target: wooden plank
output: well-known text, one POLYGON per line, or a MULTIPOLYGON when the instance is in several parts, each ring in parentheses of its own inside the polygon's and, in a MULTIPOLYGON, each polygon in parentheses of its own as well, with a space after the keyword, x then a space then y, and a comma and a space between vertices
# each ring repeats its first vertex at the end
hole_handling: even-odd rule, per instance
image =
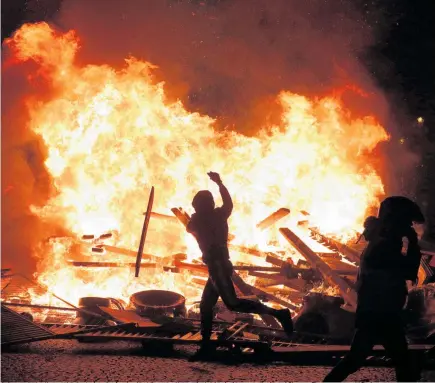
MULTIPOLYGON (((169 215, 155 212, 151 212, 151 217, 158 219, 160 219, 170 221, 175 223, 178 222, 178 219, 174 216, 169 215)), ((144 215, 147 213, 145 212, 142 214, 144 215)))
POLYGON ((291 301, 299 301, 303 299, 306 294, 304 292, 295 290, 295 289, 287 287, 287 286, 282 287, 270 286, 264 287, 266 286, 262 286, 263 289, 267 292, 273 294, 278 294, 290 297, 291 301))
MULTIPOLYGON (((106 262, 98 262, 78 261, 67 261, 67 264, 77 267, 96 268, 133 268, 137 266, 136 263, 128 263, 106 262)), ((139 268, 154 268, 156 267, 156 263, 141 263, 139 268)))
POLYGON ((234 272, 233 275, 233 279, 234 283, 239 283, 239 284, 243 283, 244 290, 240 290, 246 295, 254 295, 258 297, 263 297, 270 301, 277 303, 292 310, 296 310, 298 306, 296 306, 291 303, 279 298, 274 296, 259 288, 248 284, 242 280, 242 279, 238 274, 234 272))
POLYGON ((147 209, 144 220, 140 241, 139 248, 137 253, 135 269, 135 277, 138 277, 141 267, 141 262, 143 254, 143 251, 149 224, 153 204, 154 200, 154 186, 152 186, 149 198, 147 209))
POLYGON ((309 228, 312 238, 316 240, 320 243, 332 249, 337 251, 345 256, 349 261, 353 262, 358 266, 360 262, 360 256, 359 252, 353 249, 346 245, 339 242, 339 241, 324 235, 314 228, 309 228))
MULTIPOLYGON (((208 275, 208 270, 206 265, 202 264, 196 264, 185 262, 178 260, 174 260, 174 266, 182 269, 186 269, 194 271, 198 271, 205 274, 206 272, 208 275)), ((237 271, 261 271, 280 272, 282 269, 278 267, 273 267, 251 266, 240 266, 236 265, 238 266, 233 266, 233 269, 237 271)))
POLYGON ((171 208, 171 210, 174 215, 179 221, 181 223, 182 223, 185 228, 186 228, 190 220, 190 217, 188 217, 187 213, 183 212, 180 208, 171 208))
POLYGON ((356 294, 348 283, 344 280, 336 273, 313 251, 294 233, 289 228, 280 228, 279 230, 286 240, 305 257, 312 267, 316 269, 320 272, 327 283, 332 286, 337 286, 346 302, 351 305, 353 309, 356 309, 357 301, 356 294))
MULTIPOLYGON (((137 257, 137 251, 132 250, 104 244, 102 247, 105 251, 110 252, 116 254, 123 255, 131 257, 137 257)), ((142 258, 150 259, 154 258, 154 255, 150 254, 143 253, 142 258)), ((90 244, 84 241, 80 241, 80 245, 81 244, 89 246, 90 244)))
POLYGON ((303 292, 307 283, 303 279, 295 278, 290 279, 283 275, 277 275, 261 273, 253 271, 248 274, 254 276, 261 278, 259 285, 270 286, 283 285, 298 291, 303 292))
MULTIPOLYGON (((236 287, 241 291, 243 295, 247 296, 251 295, 255 295, 253 292, 252 286, 249 285, 245 282, 243 280, 236 272, 234 272, 232 278, 233 281, 236 287)), ((263 321, 267 326, 275 328, 280 328, 280 326, 276 319, 272 316, 271 315, 261 314, 260 316, 263 321)))
POLYGON ((177 260, 174 260, 174 266, 178 268, 179 269, 183 269, 197 272, 201 274, 208 275, 208 270, 206 265, 200 264, 194 264, 177 260))
POLYGON ((241 245, 231 244, 232 243, 228 244, 228 248, 235 251, 251 255, 258 257, 264 258, 266 257, 268 253, 261 251, 257 249, 241 245))
POLYGON ((280 208, 280 209, 274 212, 257 224, 257 228, 261 230, 264 230, 268 228, 289 214, 290 214, 290 210, 286 208, 280 208))

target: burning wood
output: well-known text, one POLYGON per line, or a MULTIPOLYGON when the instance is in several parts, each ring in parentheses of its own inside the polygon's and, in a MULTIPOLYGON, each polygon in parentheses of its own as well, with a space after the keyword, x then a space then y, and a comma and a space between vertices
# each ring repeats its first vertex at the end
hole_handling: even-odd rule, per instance
MULTIPOLYGON (((67 263, 70 265, 77 267, 98 268, 132 268, 136 267, 136 263, 128 263, 106 262, 99 262, 77 261, 68 261, 67 263)), ((141 263, 139 268, 154 268, 156 267, 156 263, 141 263)))
POLYGON ((171 210, 177 219, 186 227, 190 220, 190 216, 180 208, 171 208, 171 210))
POLYGON ((135 270, 135 277, 138 277, 141 266, 141 260, 143 255, 143 251, 147 233, 151 213, 154 199, 154 186, 153 186, 150 193, 147 210, 145 215, 144 222, 141 235, 140 243, 137 255, 135 270))
POLYGON ((336 240, 326 236, 322 234, 317 230, 313 228, 309 228, 311 235, 314 239, 319 240, 323 244, 332 249, 341 253, 352 262, 359 265, 360 259, 359 252, 336 240))
MULTIPOLYGON (((159 219, 166 220, 172 222, 179 222, 179 221, 176 216, 173 216, 165 214, 155 212, 151 212, 151 217, 159 219)), ((147 213, 145 212, 142 214, 144 215, 147 213)))
MULTIPOLYGON (((107 252, 110 252, 115 254, 128 256, 131 257, 137 257, 137 252, 132 250, 104 244, 99 247, 107 252)), ((142 253, 142 258, 151 259, 155 257, 151 254, 142 253)), ((88 243, 83 243, 86 244, 88 243)))
POLYGON ((343 297, 355 310, 356 306, 356 295, 349 284, 345 281, 336 273, 294 233, 287 228, 281 228, 279 231, 293 247, 294 247, 311 263, 312 267, 317 269, 323 276, 325 280, 332 286, 338 287, 343 297))
POLYGON ((290 279, 285 276, 281 274, 270 274, 252 271, 248 274, 256 277, 260 279, 260 281, 258 281, 259 285, 270 286, 279 285, 283 285, 293 289, 301 292, 305 290, 307 284, 305 280, 297 278, 290 279))
MULTIPOLYGON (((202 264, 196 264, 175 260, 174 262, 174 266, 180 269, 185 269, 194 271, 198 271, 202 273, 208 273, 207 266, 202 264)), ((232 268, 237 271, 259 271, 280 272, 283 270, 277 267, 257 266, 250 266, 236 265, 232 268)))
POLYGON ((264 230, 268 228, 289 214, 290 214, 290 210, 285 208, 280 208, 280 209, 276 211, 263 220, 259 223, 257 224, 257 228, 261 230, 264 230))
MULTIPOLYGON (((238 290, 242 292, 243 295, 248 296, 257 295, 253 292, 253 288, 245 282, 243 280, 236 272, 234 272, 232 278, 234 283, 238 290)), ((270 327, 279 328, 279 325, 277 321, 274 317, 270 315, 262 314, 260 316, 263 321, 266 325, 270 327)))

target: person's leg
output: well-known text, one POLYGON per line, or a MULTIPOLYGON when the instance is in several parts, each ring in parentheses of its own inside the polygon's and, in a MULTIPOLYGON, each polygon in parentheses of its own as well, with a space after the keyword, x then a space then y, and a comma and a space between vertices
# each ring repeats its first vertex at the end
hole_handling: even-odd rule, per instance
POLYGON ((224 265, 218 264, 210 268, 210 276, 218 293, 221 297, 225 305, 232 311, 245 313, 266 314, 271 315, 277 318, 286 332, 289 336, 293 331, 293 324, 291 318, 290 313, 287 309, 281 310, 274 309, 267 306, 258 301, 254 301, 246 299, 241 299, 237 297, 231 276, 232 274, 232 270, 224 265))
POLYGON ((395 368, 397 382, 410 382, 420 380, 420 370, 417 365, 416 361, 412 360, 411 356, 408 350, 408 345, 403 327, 399 324, 391 323, 390 326, 386 327, 383 333, 382 341, 382 345, 385 349, 388 356, 392 358, 395 368))
POLYGON ((217 302, 219 297, 219 294, 215 287, 211 278, 209 278, 204 288, 202 296, 200 305, 201 327, 201 331, 202 339, 203 343, 208 342, 210 339, 212 331, 213 313, 213 309, 217 302))
POLYGON ((200 304, 201 330, 201 337, 202 335, 201 345, 198 351, 194 355, 190 357, 190 361, 206 360, 214 353, 215 349, 212 345, 210 341, 212 331, 213 317, 213 309, 219 297, 219 295, 213 284, 212 280, 209 278, 204 288, 200 304))
POLYGON ((354 336, 349 353, 339 362, 323 380, 325 382, 340 382, 347 378, 351 374, 357 371, 363 364, 372 349, 374 345, 374 340, 372 334, 368 331, 357 329, 354 336))

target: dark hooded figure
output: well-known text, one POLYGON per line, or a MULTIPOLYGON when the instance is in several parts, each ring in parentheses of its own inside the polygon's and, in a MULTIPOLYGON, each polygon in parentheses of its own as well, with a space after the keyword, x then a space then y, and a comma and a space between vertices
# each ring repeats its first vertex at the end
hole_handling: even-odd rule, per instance
POLYGON ((358 300, 356 314, 355 333, 349 354, 325 377, 324 381, 343 381, 346 377, 360 368, 371 351, 374 345, 381 344, 395 363, 396 377, 397 381, 415 381, 419 379, 419 373, 410 359, 402 315, 408 291, 406 281, 416 282, 421 256, 417 235, 412 226, 413 222, 424 223, 424 218, 419 207, 412 201, 404 197, 389 197, 382 202, 379 210, 378 217, 367 217, 363 234, 368 243, 361 256, 357 285, 358 300), (406 256, 402 255, 403 238, 408 238, 408 247, 406 256))
POLYGON ((218 173, 208 172, 209 178, 218 185, 224 206, 216 208, 212 194, 208 190, 199 191, 195 196, 192 202, 195 212, 187 226, 187 231, 195 236, 201 251, 203 262, 208 266, 209 278, 203 292, 200 305, 202 344, 197 356, 206 355, 213 350, 210 341, 212 331, 213 309, 220 297, 226 306, 233 311, 245 313, 252 313, 273 315, 280 323, 289 336, 293 331, 293 323, 288 309, 280 310, 273 309, 259 302, 238 298, 232 281, 233 267, 229 257, 228 244, 228 219, 232 213, 233 205, 231 197, 227 189, 223 184, 218 173))

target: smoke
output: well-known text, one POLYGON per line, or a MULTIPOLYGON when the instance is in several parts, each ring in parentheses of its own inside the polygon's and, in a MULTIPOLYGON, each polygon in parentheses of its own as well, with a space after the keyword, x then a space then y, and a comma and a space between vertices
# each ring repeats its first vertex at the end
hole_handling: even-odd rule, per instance
POLYGON ((326 2, 322 0, 301 1, 295 0, 250 0, 249 5, 243 0, 209 1, 109 0, 102 3, 83 0, 64 0, 57 22, 64 30, 75 29, 82 42, 81 59, 87 62, 104 63, 119 67, 125 58, 131 55, 151 62, 160 67, 155 76, 166 81, 166 88, 172 97, 181 99, 188 108, 218 118, 222 126, 230 126, 245 133, 252 133, 267 119, 278 115, 274 100, 279 91, 287 89, 310 96, 330 93, 332 89, 361 89, 367 97, 352 91, 347 92, 352 109, 361 113, 375 113, 385 119, 386 104, 359 59, 365 49, 373 43, 370 30, 349 2, 326 2))
MULTIPOLYGON (((130 54, 159 66, 155 72, 156 80, 165 80, 167 94, 174 99, 181 99, 187 108, 217 118, 218 126, 235 130, 248 135, 255 133, 259 127, 278 122, 281 113, 275 97, 283 89, 313 97, 334 94, 341 97, 355 115, 374 115, 392 136, 393 143, 381 145, 375 154, 379 161, 378 169, 382 173, 388 193, 410 193, 409 175, 413 173, 420 158, 399 141, 403 135, 405 116, 393 109, 375 79, 373 65, 367 65, 367 56, 373 46, 387 36, 395 19, 385 16, 381 11, 358 2, 312 0, 308 1, 290 0, 249 0, 249 6, 245 0, 172 1, 168 0, 108 0, 103 3, 83 0, 64 0, 57 22, 64 30, 75 29, 82 42, 79 58, 85 62, 106 63, 119 68, 130 54)), ((377 56, 380 69, 387 76, 392 63, 377 56)))
POLYGON ((23 75, 23 67, 7 66, 3 68, 2 85, 2 140, 1 153, 2 169, 2 239, 1 243, 2 267, 13 267, 14 271, 28 272, 34 270, 35 260, 30 256, 34 247, 43 237, 43 225, 30 211, 31 204, 43 204, 49 195, 50 185, 49 175, 44 167, 45 149, 40 139, 26 129, 26 123, 28 116, 26 111, 25 98, 33 93, 32 89, 27 83, 27 79, 23 75))
MULTIPOLYGON (((188 109, 216 117, 221 128, 230 128, 246 134, 254 134, 259 128, 280 118, 276 96, 282 89, 310 96, 321 96, 334 92, 344 98, 347 105, 357 115, 374 114, 387 128, 392 121, 387 102, 360 60, 364 52, 373 42, 373 32, 350 2, 326 2, 322 0, 249 0, 204 1, 122 0, 91 1, 87 0, 64 0, 54 22, 58 28, 65 30, 75 29, 81 41, 81 48, 77 60, 87 63, 104 64, 120 67, 124 65, 124 59, 131 55, 157 65, 155 72, 156 80, 165 80, 167 94, 174 99, 181 99, 188 109)), ((30 213, 29 206, 44 203, 52 192, 50 179, 44 166, 45 149, 40 139, 26 128, 27 115, 25 101, 30 96, 41 98, 49 97, 49 91, 42 84, 28 83, 28 76, 35 72, 30 63, 3 67, 2 142, 2 251, 4 264, 12 264, 15 268, 33 270, 33 265, 28 261, 35 245, 42 239, 53 234, 53 228, 48 228, 30 213)), ((33 15, 39 12, 35 7, 33 15)))

